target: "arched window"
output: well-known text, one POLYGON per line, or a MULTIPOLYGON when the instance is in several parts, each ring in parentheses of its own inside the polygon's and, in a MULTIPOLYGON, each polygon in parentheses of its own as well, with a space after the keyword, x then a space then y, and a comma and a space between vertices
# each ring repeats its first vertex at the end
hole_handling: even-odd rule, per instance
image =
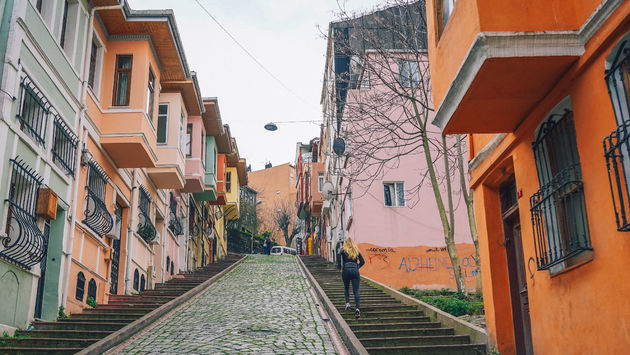
POLYGON ((76 290, 75 297, 78 300, 83 301, 84 294, 85 278, 84 274, 80 271, 77 276, 76 290))
POLYGON ((145 278, 144 273, 142 276, 141 274, 140 285, 140 291, 143 291, 145 288, 145 278))
POLYGON ((138 269, 135 269, 134 273, 133 282, 133 290, 134 288, 137 292, 139 289, 139 274, 138 269))
POLYGON ((530 199, 530 209, 534 231, 538 270, 550 269, 553 273, 562 270, 569 266, 566 261, 586 250, 592 250, 589 233, 582 178, 581 166, 577 146, 571 101, 568 96, 555 107, 535 132, 535 140, 532 144, 540 188, 530 199))
POLYGON ((93 279, 91 279, 88 284, 88 291, 87 295, 88 297, 92 297, 95 301, 96 299, 97 289, 97 285, 95 280, 93 279))
POLYGON ((169 271, 170 257, 167 256, 166 261, 166 269, 167 273, 169 271))
POLYGON ((171 259, 170 271, 171 275, 174 275, 174 264, 172 260, 171 259))
POLYGON ((615 116, 617 127, 603 142, 613 202, 618 231, 630 231, 630 106, 630 32, 613 48, 606 60, 605 78, 615 116))

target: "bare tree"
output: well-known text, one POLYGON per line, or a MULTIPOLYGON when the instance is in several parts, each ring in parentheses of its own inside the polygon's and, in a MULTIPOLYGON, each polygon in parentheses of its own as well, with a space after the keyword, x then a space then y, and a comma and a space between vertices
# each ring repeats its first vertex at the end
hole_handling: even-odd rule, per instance
POLYGON ((296 217, 297 218, 295 206, 291 203, 287 201, 279 201, 275 203, 275 209, 273 213, 273 219, 276 225, 282 232, 285 239, 286 246, 290 247, 293 240, 299 231, 295 222, 296 217))
MULTIPOLYGON (((331 116, 336 118, 336 134, 345 137, 351 149, 351 162, 343 174, 367 191, 372 183, 381 179, 386 171, 398 167, 403 156, 414 156, 426 162, 426 168, 418 172, 417 184, 407 188, 412 203, 420 203, 419 193, 422 186, 428 183, 433 194, 438 210, 447 249, 452 264, 458 292, 466 292, 464 280, 455 243, 455 210, 460 201, 455 201, 453 197, 459 187, 451 182, 459 177, 462 196, 468 212, 470 228, 475 248, 478 249, 476 227, 474 217, 472 195, 467 191, 461 143, 463 136, 449 137, 441 135, 437 127, 429 124, 434 114, 428 58, 426 46, 427 37, 425 9, 425 1, 389 0, 384 7, 371 13, 351 14, 344 11, 341 5, 338 21, 331 24, 328 35, 333 37, 334 64, 337 72, 333 97, 335 112, 331 112, 331 116)), ((478 250, 476 254, 478 281, 480 278, 478 250)))

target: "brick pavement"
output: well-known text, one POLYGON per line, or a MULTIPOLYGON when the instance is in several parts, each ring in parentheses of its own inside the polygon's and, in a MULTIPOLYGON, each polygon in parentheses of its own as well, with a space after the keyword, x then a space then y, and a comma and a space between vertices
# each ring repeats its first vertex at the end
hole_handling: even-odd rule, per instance
POLYGON ((236 353, 287 354, 334 354, 334 346, 315 305, 306 282, 299 271, 293 256, 276 256, 252 255, 227 276, 219 281, 199 296, 126 345, 120 354, 158 354, 162 353, 177 354, 232 354, 236 353))

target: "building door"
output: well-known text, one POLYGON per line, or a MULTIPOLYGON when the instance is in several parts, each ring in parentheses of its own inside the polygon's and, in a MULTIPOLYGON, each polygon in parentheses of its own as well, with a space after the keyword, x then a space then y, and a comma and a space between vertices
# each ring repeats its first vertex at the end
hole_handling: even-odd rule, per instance
POLYGON ((112 254, 113 253, 111 262, 110 279, 110 294, 117 294, 117 290, 119 275, 120 251, 121 244, 122 224, 122 206, 116 202, 115 215, 115 219, 114 228, 117 229, 113 232, 117 234, 118 238, 117 240, 113 240, 112 249, 113 249, 112 254))
POLYGON ((40 276, 38 281, 34 314, 34 318, 42 318, 42 313, 44 298, 44 291, 46 280, 45 281, 46 273, 47 259, 48 243, 50 232, 50 221, 46 220, 44 227, 44 244, 42 247, 45 252, 42 259, 40 263, 40 276))
POLYGON ((531 325, 529 311, 528 293, 526 279, 527 277, 522 247, 521 230, 516 193, 516 187, 514 178, 513 177, 500 186, 501 205, 503 221, 508 274, 510 294, 514 327, 516 354, 521 355, 528 355, 533 353, 531 334, 531 325))

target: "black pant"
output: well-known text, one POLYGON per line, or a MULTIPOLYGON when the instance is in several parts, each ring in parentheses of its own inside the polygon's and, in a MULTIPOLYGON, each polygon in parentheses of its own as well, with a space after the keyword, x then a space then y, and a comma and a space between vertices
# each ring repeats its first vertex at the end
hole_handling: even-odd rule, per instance
POLYGON ((344 284, 344 295, 346 303, 349 303, 349 285, 352 281, 352 286, 355 304, 356 309, 360 308, 359 286, 360 280, 360 274, 358 268, 355 266, 344 266, 342 273, 342 277, 344 284))

